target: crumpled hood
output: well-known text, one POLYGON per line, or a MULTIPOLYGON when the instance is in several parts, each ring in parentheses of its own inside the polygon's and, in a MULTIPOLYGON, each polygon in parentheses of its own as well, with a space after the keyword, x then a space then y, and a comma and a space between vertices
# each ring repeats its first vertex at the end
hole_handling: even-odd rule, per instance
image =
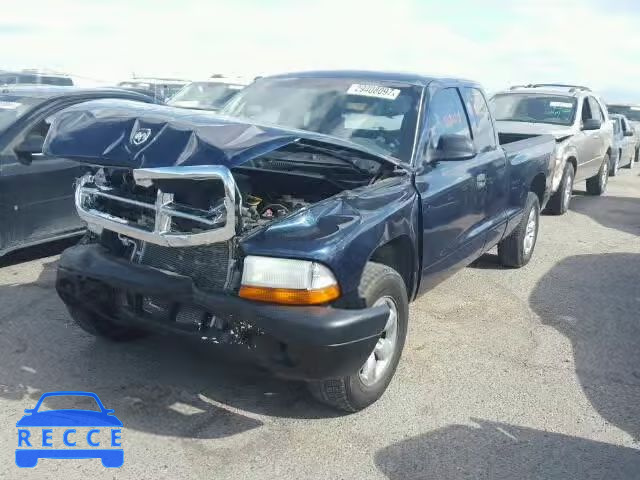
POLYGON ((45 141, 43 152, 50 156, 63 157, 90 164, 118 167, 139 168, 197 165, 222 165, 230 168, 260 156, 295 143, 358 152, 368 157, 403 167, 399 160, 350 142, 320 134, 269 126, 257 125, 203 111, 196 111, 124 100, 103 99, 82 103, 64 110, 55 116, 45 141))
POLYGON ((573 130, 571 126, 562 126, 550 124, 506 121, 496 121, 497 130, 502 133, 508 133, 530 135, 551 135, 558 139, 573 135, 573 130))

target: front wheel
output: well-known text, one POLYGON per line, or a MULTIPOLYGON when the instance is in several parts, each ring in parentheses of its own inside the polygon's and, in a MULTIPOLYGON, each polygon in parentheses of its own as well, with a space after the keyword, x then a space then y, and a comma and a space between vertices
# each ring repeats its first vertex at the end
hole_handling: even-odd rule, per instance
POLYGON ((405 342, 408 320, 408 299, 405 284, 402 278, 394 269, 382 264, 368 262, 365 267, 358 290, 360 297, 367 307, 385 305, 390 309, 386 325, 373 350, 359 371, 345 377, 320 381, 315 381, 308 384, 311 392, 318 400, 335 408, 349 412, 355 412, 365 408, 379 399, 387 388, 396 370, 405 342))
POLYGON ((601 195, 605 193, 608 181, 609 173, 609 168, 610 158, 608 154, 606 154, 603 162, 599 171, 597 175, 586 180, 586 189, 588 194, 593 195, 601 195))
POLYGON ((539 199, 535 193, 529 192, 527 198, 522 218, 519 224, 516 228, 510 235, 498 243, 498 254, 500 261, 504 266, 518 268, 522 267, 528 263, 532 256, 537 240, 539 224, 540 210, 539 199))

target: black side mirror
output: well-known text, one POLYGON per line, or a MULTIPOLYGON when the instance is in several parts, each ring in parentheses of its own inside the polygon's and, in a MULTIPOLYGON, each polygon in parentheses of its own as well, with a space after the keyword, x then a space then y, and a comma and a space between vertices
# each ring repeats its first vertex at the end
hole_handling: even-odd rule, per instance
POLYGON ((437 146, 431 157, 431 161, 446 160, 466 160, 475 157, 477 153, 474 143, 470 138, 464 135, 454 134, 442 134, 439 139, 437 146))
POLYGON ((588 119, 583 121, 582 130, 588 131, 589 130, 597 130, 601 128, 602 126, 602 121, 598 119, 588 119))
POLYGON ((631 130, 628 130, 624 131, 624 136, 626 137, 630 137, 634 136, 634 132, 631 130))
POLYGON ((29 164, 32 162, 34 154, 38 154, 42 152, 43 147, 45 139, 43 136, 37 135, 28 135, 20 144, 16 146, 14 150, 18 158, 22 163, 29 164))

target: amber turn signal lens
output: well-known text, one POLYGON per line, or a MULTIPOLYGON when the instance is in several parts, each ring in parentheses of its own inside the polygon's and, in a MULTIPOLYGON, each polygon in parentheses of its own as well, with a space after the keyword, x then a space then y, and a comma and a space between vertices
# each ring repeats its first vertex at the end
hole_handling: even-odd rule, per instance
POLYGON ((241 286, 239 296, 246 299, 271 303, 293 305, 312 305, 325 304, 340 297, 340 288, 336 285, 332 285, 324 288, 313 290, 291 289, 245 286, 241 286))

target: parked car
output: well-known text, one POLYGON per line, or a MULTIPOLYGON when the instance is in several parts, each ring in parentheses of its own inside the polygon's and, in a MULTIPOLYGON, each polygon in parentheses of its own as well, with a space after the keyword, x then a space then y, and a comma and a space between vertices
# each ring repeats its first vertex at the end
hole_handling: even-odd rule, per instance
POLYGON ((250 81, 240 78, 217 76, 206 80, 191 82, 185 86, 166 102, 168 105, 177 107, 218 111, 237 93, 250 83, 250 81))
POLYGON ((151 97, 115 89, 80 89, 73 87, 35 86, 14 86, 0 89, 0 256, 12 250, 53 240, 81 234, 84 230, 84 225, 76 212, 73 199, 74 181, 87 170, 87 166, 62 158, 54 158, 42 153, 43 142, 50 126, 49 117, 64 108, 89 100, 101 98, 114 98, 151 102, 151 97))
POLYGON ((634 137, 635 133, 624 115, 614 114, 610 116, 614 123, 614 139, 611 162, 610 171, 610 176, 616 176, 620 166, 627 166, 633 169, 634 160, 636 153, 636 140, 634 137))
POLYGON ((256 361, 283 377, 307 380, 318 399, 341 409, 355 412, 381 397, 396 369, 407 334, 408 303, 497 244, 501 264, 518 268, 529 263, 536 243, 540 210, 548 200, 555 139, 544 135, 500 146, 482 88, 474 82, 405 74, 349 71, 300 73, 261 78, 234 97, 220 115, 159 107, 140 108, 126 102, 103 100, 77 106, 56 117, 45 146, 48 155, 72 158, 101 169, 77 182, 77 209, 93 233, 85 244, 66 250, 59 263, 57 289, 78 326, 95 335, 121 341, 136 338, 153 329, 194 335, 211 344, 224 344, 237 354, 250 353, 256 361))
POLYGON ((621 114, 625 116, 630 124, 634 133, 635 147, 635 154, 634 163, 640 162, 640 105, 626 104, 611 104, 607 106, 610 113, 617 114, 621 114))
POLYGON ((34 70, 25 70, 21 71, 0 71, 0 86, 5 85, 32 84, 52 85, 61 86, 71 86, 74 84, 72 79, 70 76, 63 74, 47 73, 34 70))
POLYGON ((491 100, 492 109, 497 121, 497 126, 502 142, 524 139, 543 134, 552 134, 556 139, 557 144, 552 185, 553 196, 549 202, 548 211, 559 216, 568 210, 575 182, 586 180, 586 189, 589 194, 600 195, 605 192, 608 179, 610 160, 613 153, 613 124, 608 117, 607 110, 602 100, 585 87, 556 84, 537 84, 513 87, 509 90, 497 93, 491 100))
POLYGON ((129 90, 148 95, 152 97, 157 101, 162 103, 165 102, 174 95, 182 88, 190 82, 187 80, 159 78, 136 78, 118 83, 118 87, 129 90))

